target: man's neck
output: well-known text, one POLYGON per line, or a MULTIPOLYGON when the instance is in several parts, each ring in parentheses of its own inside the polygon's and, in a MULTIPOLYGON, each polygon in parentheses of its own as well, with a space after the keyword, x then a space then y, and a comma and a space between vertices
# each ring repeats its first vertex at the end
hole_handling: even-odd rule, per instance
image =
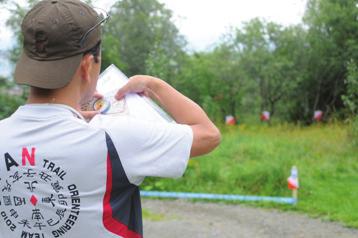
POLYGON ((80 110, 79 102, 80 100, 80 95, 72 91, 64 89, 56 90, 41 90, 33 88, 31 88, 29 98, 28 96, 27 104, 61 104, 69 106, 77 110, 80 110))

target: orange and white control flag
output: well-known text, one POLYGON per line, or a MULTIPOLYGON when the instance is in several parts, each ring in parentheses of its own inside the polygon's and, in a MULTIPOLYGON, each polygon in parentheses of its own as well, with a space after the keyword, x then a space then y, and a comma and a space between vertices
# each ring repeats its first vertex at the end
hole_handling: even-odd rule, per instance
POLYGON ((296 166, 293 166, 291 170, 291 174, 289 178, 288 179, 288 188, 291 190, 297 190, 299 187, 298 175, 298 171, 296 166))

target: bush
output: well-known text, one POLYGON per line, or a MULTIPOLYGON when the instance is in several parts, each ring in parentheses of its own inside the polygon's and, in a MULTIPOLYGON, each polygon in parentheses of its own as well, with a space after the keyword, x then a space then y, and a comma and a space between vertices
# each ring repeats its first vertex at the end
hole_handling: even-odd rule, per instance
POLYGON ((342 98, 343 102, 346 107, 352 113, 350 114, 357 115, 358 113, 358 66, 353 60, 348 63, 347 67, 348 73, 347 80, 346 78, 345 82, 347 89, 346 94, 342 96, 342 98))
POLYGON ((351 125, 351 129, 349 135, 352 142, 353 147, 354 146, 358 146, 358 116, 354 117, 356 118, 353 118, 351 125))

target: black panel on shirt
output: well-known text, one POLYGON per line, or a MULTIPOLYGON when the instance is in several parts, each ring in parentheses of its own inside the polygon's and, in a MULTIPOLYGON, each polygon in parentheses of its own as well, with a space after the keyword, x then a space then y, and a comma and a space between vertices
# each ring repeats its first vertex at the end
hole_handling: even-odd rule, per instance
POLYGON ((143 234, 142 219, 142 214, 140 196, 140 192, 138 186, 131 184, 128 179, 126 175, 117 152, 112 140, 106 132, 106 141, 112 167, 112 189, 110 197, 110 204, 112 208, 113 214, 113 218, 125 225, 131 230, 141 235, 143 234))

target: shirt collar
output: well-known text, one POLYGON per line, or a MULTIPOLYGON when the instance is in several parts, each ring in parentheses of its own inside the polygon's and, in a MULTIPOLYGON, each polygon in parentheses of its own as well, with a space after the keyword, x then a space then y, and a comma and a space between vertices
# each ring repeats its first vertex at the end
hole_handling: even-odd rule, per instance
POLYGON ((45 117, 62 115, 65 116, 65 115, 75 117, 77 118, 85 121, 84 117, 76 110, 73 108, 69 106, 62 104, 49 104, 46 103, 42 104, 27 104, 19 107, 19 109, 15 112, 18 114, 26 116, 30 116, 33 117, 34 115, 40 117, 45 117))

